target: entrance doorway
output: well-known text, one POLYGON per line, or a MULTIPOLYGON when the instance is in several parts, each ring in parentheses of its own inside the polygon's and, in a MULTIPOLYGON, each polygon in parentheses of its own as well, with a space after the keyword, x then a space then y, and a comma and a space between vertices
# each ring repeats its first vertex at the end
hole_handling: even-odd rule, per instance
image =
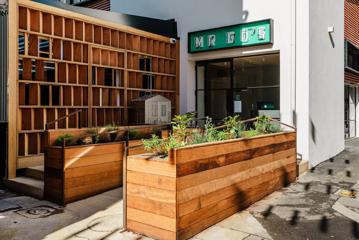
POLYGON ((356 114, 357 94, 357 87, 355 86, 349 85, 345 85, 345 138, 348 139, 355 137, 356 137, 356 114))
POLYGON ((197 78, 196 83, 196 109, 199 119, 207 116, 211 117, 214 122, 222 120, 227 116, 236 114, 240 115, 242 119, 248 119, 258 116, 265 115, 280 119, 280 73, 279 54, 271 54, 265 55, 245 57, 212 61, 198 62, 196 65, 197 78))

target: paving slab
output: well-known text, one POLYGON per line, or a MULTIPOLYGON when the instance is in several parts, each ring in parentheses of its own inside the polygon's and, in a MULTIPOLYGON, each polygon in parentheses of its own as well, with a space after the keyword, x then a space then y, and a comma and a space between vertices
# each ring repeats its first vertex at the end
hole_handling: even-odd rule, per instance
POLYGON ((235 214, 232 216, 224 220, 218 224, 216 225, 224 228, 231 229, 243 232, 248 234, 257 236, 261 239, 272 239, 270 235, 268 233, 262 226, 255 217, 254 217, 247 211, 242 211, 242 212, 235 214))
POLYGON ((194 237, 194 239, 209 240, 217 240, 221 239, 232 240, 240 240, 244 239, 249 236, 249 234, 234 230, 217 226, 213 226, 202 232, 194 237))

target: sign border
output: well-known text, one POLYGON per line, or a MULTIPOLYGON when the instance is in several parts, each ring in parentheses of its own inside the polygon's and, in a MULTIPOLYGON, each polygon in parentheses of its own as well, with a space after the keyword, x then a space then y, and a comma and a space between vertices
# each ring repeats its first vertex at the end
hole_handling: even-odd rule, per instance
POLYGON ((192 54, 208 52, 214 51, 218 51, 230 49, 241 48, 248 48, 258 46, 269 45, 273 45, 274 43, 274 20, 270 18, 266 19, 264 19, 251 22, 246 22, 238 24, 229 25, 225 26, 202 30, 197 31, 189 32, 187 36, 187 45, 188 43, 187 49, 187 53, 192 54), (248 46, 234 46, 218 49, 209 49, 201 51, 191 51, 191 40, 190 36, 194 34, 203 33, 207 32, 221 29, 226 28, 239 26, 249 24, 261 22, 265 22, 263 21, 269 21, 270 25, 270 42, 263 43, 259 43, 248 46))

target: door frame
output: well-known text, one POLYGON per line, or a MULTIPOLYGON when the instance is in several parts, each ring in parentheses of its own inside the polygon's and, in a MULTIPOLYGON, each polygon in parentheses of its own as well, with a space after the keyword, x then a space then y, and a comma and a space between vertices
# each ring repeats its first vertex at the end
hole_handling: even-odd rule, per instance
POLYGON ((358 87, 357 85, 349 84, 345 84, 344 87, 345 87, 344 92, 344 114, 345 112, 344 121, 344 126, 348 123, 348 132, 346 132, 346 128, 343 130, 345 130, 344 135, 345 133, 345 139, 348 140, 352 139, 357 137, 357 132, 358 134, 357 127, 357 119, 358 121, 357 115, 358 87), (350 97, 350 89, 353 89, 354 91, 354 109, 355 107, 354 114, 354 120, 350 120, 350 114, 351 116, 350 108, 350 104, 347 100, 349 101, 350 97), (354 122, 354 132, 353 136, 351 136, 350 127, 350 123, 353 122, 354 122), (345 109, 348 103, 348 115, 347 117, 346 109, 345 109), (347 98, 346 90, 348 87, 348 99, 347 98), (348 138, 347 136, 348 133, 348 138), (348 116, 348 120, 347 118, 348 116))

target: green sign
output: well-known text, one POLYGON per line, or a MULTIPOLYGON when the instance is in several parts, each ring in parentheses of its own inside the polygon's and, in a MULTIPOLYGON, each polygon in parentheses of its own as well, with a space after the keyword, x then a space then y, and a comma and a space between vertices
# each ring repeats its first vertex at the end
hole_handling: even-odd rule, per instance
POLYGON ((271 19, 254 22, 241 24, 219 28, 200 31, 194 32, 188 34, 188 45, 189 43, 188 52, 193 53, 232 48, 246 47, 267 44, 271 44, 273 39, 272 35, 273 33, 272 27, 274 22, 271 19))

